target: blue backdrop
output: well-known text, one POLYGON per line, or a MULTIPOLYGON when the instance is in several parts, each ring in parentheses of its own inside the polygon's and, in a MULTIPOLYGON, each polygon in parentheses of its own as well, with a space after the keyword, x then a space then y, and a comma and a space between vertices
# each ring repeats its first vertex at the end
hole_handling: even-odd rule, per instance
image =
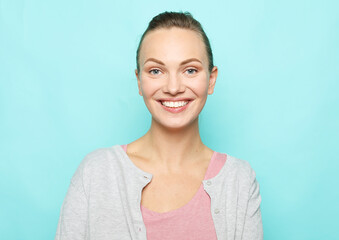
POLYGON ((338 1, 281 0, 269 1, 262 0, 220 1, 173 0, 169 2, 150 1, 74 0, 0 0, 0 232, 0 238, 8 240, 17 239, 39 240, 54 239, 60 208, 73 173, 84 156, 96 148, 129 143, 144 134, 150 126, 150 116, 138 92, 134 71, 137 43, 152 17, 163 11, 190 11, 202 24, 210 40, 219 74, 214 95, 210 96, 200 118, 202 140, 211 148, 247 160, 256 171, 262 195, 262 210, 265 240, 301 240, 338 239, 339 192, 338 188, 339 154, 339 101, 338 97, 339 35, 338 1))

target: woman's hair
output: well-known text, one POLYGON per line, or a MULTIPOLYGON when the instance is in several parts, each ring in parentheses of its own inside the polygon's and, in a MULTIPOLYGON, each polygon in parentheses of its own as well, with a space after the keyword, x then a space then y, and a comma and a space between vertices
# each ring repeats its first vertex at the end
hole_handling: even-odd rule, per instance
POLYGON ((193 17, 189 12, 166 12, 161 13, 154 17, 149 24, 142 36, 137 49, 136 60, 138 74, 140 71, 139 59, 140 57, 140 48, 143 41, 145 37, 148 32, 163 28, 168 29, 173 27, 177 27, 179 28, 192 30, 198 33, 202 37, 206 50, 208 58, 209 64, 209 71, 211 72, 213 68, 213 56, 212 51, 209 40, 200 23, 195 19, 193 17))

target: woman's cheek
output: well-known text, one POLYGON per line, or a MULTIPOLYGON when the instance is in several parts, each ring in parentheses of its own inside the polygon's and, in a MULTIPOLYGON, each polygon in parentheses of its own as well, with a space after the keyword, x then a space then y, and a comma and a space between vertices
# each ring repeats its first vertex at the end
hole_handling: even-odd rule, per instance
POLYGON ((141 87, 143 94, 149 96, 154 94, 157 90, 161 89, 161 84, 154 79, 149 79, 145 78, 147 79, 143 79, 141 83, 141 87))
POLYGON ((191 89, 198 95, 203 95, 207 93, 208 89, 208 81, 206 79, 202 78, 200 79, 196 79, 196 81, 192 81, 190 85, 191 85, 191 89))

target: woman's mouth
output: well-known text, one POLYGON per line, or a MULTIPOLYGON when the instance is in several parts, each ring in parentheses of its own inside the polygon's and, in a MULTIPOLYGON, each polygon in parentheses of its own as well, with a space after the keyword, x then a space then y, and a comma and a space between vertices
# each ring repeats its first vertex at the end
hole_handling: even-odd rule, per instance
POLYGON ((167 107, 174 108, 182 107, 186 105, 186 103, 187 105, 189 101, 161 101, 161 104, 167 107))
POLYGON ((167 111, 171 112, 172 113, 177 113, 185 110, 191 101, 189 100, 174 101, 164 100, 160 100, 159 102, 163 108, 167 111))

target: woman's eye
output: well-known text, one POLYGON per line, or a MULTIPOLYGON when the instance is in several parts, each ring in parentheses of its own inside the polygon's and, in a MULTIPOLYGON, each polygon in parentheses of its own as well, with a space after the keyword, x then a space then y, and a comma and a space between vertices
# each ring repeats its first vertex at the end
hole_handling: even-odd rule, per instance
POLYGON ((157 75, 161 72, 160 71, 159 69, 153 69, 148 72, 151 73, 153 75, 157 75))
POLYGON ((188 69, 186 70, 190 75, 195 73, 198 71, 195 69, 188 69))

